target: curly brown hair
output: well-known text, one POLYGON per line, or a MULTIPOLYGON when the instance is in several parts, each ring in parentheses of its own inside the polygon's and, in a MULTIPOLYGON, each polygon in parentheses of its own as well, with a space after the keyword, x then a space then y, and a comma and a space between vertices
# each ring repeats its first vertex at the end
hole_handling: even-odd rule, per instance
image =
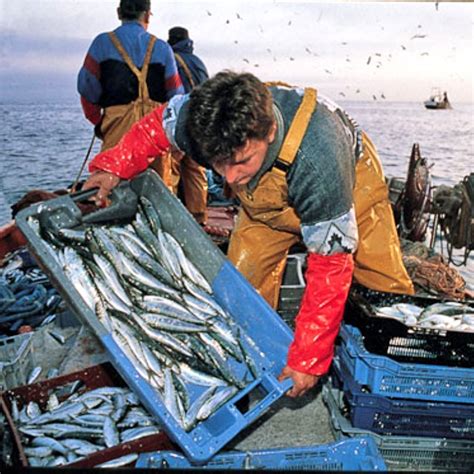
POLYGON ((232 159, 236 151, 244 145, 248 139, 264 139, 268 134, 274 121, 272 96, 266 86, 256 77, 249 73, 237 73, 227 70, 217 74, 194 89, 190 96, 188 115, 186 122, 186 128, 191 144, 194 159, 204 166, 209 166, 232 159))

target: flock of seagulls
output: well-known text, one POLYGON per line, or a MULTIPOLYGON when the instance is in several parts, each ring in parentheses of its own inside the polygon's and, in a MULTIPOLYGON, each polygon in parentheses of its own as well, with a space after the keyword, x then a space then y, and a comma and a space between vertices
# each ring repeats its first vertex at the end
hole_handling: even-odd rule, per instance
MULTIPOLYGON (((366 66, 370 66, 372 64, 377 69, 383 66, 382 57, 382 53, 376 52, 368 56, 366 62, 366 66), (378 58, 380 59, 373 59, 373 57, 378 58)), ((421 40, 427 38, 428 34, 416 33, 410 37, 409 41, 416 40, 421 40)), ((248 58, 244 57, 242 61, 256 68, 260 67, 259 63, 252 63, 248 58)), ((382 91, 377 98, 376 94, 372 94, 372 99, 375 101, 379 99, 385 100, 386 97, 382 91)), ((304 49, 307 54, 318 57, 318 53, 314 52, 307 46, 304 49)), ((273 61, 278 61, 269 47, 265 50, 273 57, 273 61)), ((324 67, 324 72, 328 75, 333 75, 332 71, 324 67)), ((408 47, 403 44, 400 45, 402 51, 407 51, 408 47)), ((236 16, 237 20, 243 21, 242 17, 237 11, 236 16)), ((429 56, 429 52, 425 51, 419 54, 421 56, 429 56)), ((343 47, 348 45, 348 41, 343 41, 340 43, 343 47)), ((206 10, 207 16, 213 16, 212 11, 206 10)), ((292 56, 288 56, 288 60, 293 62, 296 59, 292 56)), ((359 88, 355 90, 355 94, 360 94, 361 90, 359 88)), ((260 32, 263 33, 264 31, 262 26, 258 25, 260 32)), ((287 26, 292 26, 292 20, 288 20, 287 26)), ((392 55, 388 54, 386 58, 390 62, 392 55)), ((345 93, 341 91, 339 94, 342 97, 346 97, 345 93)), ((322 16, 322 12, 321 11, 317 20, 319 22, 322 16)), ((233 44, 239 44, 239 40, 235 39, 233 44)), ((438 2, 435 2, 435 7, 438 12, 438 2)), ((416 28, 421 29, 422 25, 418 24, 416 28)), ((230 20, 226 19, 225 23, 230 24, 230 20)), ((346 62, 351 62, 351 59, 347 57, 346 62)), ((380 29, 384 30, 383 25, 380 29)))

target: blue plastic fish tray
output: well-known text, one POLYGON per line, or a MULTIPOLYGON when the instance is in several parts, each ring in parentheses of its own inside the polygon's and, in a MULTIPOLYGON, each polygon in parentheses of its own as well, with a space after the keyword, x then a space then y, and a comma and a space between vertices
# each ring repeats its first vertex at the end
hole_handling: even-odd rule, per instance
POLYGON ((417 471, 466 472, 474 472, 474 441, 447 439, 439 437, 423 437, 388 435, 380 435, 364 429, 354 427, 346 416, 347 410, 343 400, 343 392, 333 388, 330 379, 323 387, 323 399, 329 409, 331 426, 335 438, 339 440, 370 436, 374 439, 389 471, 408 471, 413 472, 417 471))
POLYGON ((341 368, 338 358, 333 359, 332 370, 332 380, 335 387, 343 391, 344 399, 349 410, 349 415, 352 425, 357 428, 366 429, 384 435, 401 435, 441 437, 459 439, 474 439, 474 404, 463 404, 404 399, 393 399, 364 391, 362 385, 356 382, 350 373, 341 368))
MULTIPOLYGON (((363 338, 359 329, 342 323, 339 335, 340 342, 335 348, 343 369, 349 372, 359 384, 367 387, 371 393, 394 398, 416 399, 440 402, 448 402, 474 404, 474 369, 418 364, 399 363, 388 357, 372 354, 365 349, 363 338)), ((378 337, 374 333, 372 337, 378 337)))
POLYGON ((169 191, 155 172, 148 170, 131 181, 123 182, 114 191, 110 207, 83 216, 78 205, 79 201, 90 197, 90 191, 73 196, 62 196, 56 199, 34 205, 20 212, 16 218, 18 226, 27 239, 29 248, 46 274, 77 316, 93 330, 106 349, 114 366, 150 413, 154 415, 166 430, 169 437, 179 445, 189 459, 195 463, 205 463, 241 431, 257 419, 292 386, 290 380, 279 382, 277 378, 286 363, 287 352, 293 336, 291 331, 278 315, 258 294, 240 273, 235 269, 183 206, 169 191), (164 230, 171 233, 178 241, 186 254, 211 285, 215 299, 232 317, 235 322, 256 346, 247 348, 260 375, 208 418, 187 432, 176 422, 158 394, 139 374, 131 362, 93 312, 86 304, 62 270, 37 232, 36 228, 38 221, 43 229, 79 228, 90 223, 98 225, 129 221, 136 214, 137 200, 142 195, 150 200, 158 213, 164 230), (246 411, 237 406, 238 401, 250 393, 256 402, 246 411))
MULTIPOLYGON (((348 439, 326 445, 242 452, 228 452, 217 455, 207 464, 201 467, 205 469, 232 470, 260 469, 331 471, 386 471, 386 466, 378 451, 374 440, 369 436, 353 439, 348 439)), ((135 468, 188 469, 194 466, 180 453, 169 451, 158 451, 153 453, 147 453, 139 455, 135 468)))

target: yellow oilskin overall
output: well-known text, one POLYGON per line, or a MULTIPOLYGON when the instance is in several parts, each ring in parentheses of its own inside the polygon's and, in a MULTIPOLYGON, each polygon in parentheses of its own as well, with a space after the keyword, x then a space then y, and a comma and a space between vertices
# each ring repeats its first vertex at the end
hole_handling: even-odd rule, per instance
POLYGON ((207 220, 207 195, 208 187, 207 176, 204 168, 186 154, 181 157, 173 155, 171 161, 170 183, 172 192, 177 195, 180 181, 182 182, 185 206, 199 224, 205 224, 207 220))
MULTIPOLYGON (((232 186, 242 205, 229 245, 228 258, 273 308, 277 308, 280 288, 288 252, 291 246, 301 240, 301 223, 293 208, 288 205, 288 189, 285 172, 275 167, 264 174, 255 189, 251 192, 247 186, 232 186)), ((413 285, 404 267, 396 228, 381 165, 375 147, 364 133, 363 138, 364 152, 356 166, 356 177, 353 195, 359 235, 359 245, 355 257, 354 279, 365 286, 380 291, 410 294, 414 293, 413 285)), ((278 159, 290 167, 294 160, 318 101, 316 89, 306 88, 302 101, 283 143, 278 159)))
MULTIPOLYGON (((137 68, 121 44, 114 32, 108 32, 109 36, 116 49, 117 49, 124 61, 137 78, 139 83, 138 92, 138 98, 129 104, 117 105, 105 108, 104 115, 100 128, 104 138, 102 143, 101 152, 113 147, 117 144, 125 133, 138 121, 155 108, 162 104, 149 98, 149 93, 146 81, 148 70, 153 48, 157 38, 151 35, 145 56, 143 65, 141 71, 137 68)), ((171 188, 171 156, 169 153, 154 161, 151 165, 158 173, 166 184, 171 188)))
MULTIPOLYGON (((207 220, 207 196, 208 186, 205 168, 201 166, 189 156, 174 154, 171 159, 170 183, 172 192, 177 195, 179 184, 181 180, 184 196, 184 200, 186 207, 198 223, 205 224, 207 220)), ((177 62, 182 68, 192 88, 196 87, 191 72, 186 63, 178 53, 173 54, 177 62)))

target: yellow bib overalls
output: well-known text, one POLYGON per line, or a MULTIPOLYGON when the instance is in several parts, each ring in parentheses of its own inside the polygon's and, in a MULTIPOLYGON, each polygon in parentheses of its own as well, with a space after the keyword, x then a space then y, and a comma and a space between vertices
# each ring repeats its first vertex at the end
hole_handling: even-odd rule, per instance
MULTIPOLYGON (((180 181, 181 181, 184 196, 184 200, 186 207, 198 223, 203 224, 207 221, 207 196, 208 186, 205 168, 201 166, 189 156, 180 154, 179 156, 174 155, 171 159, 170 182, 173 193, 177 195, 180 181)), ((175 53, 176 60, 186 75, 193 89, 195 85, 191 72, 182 57, 177 53, 175 53)))
MULTIPOLYGON (((289 248, 302 239, 300 220, 288 203, 288 189, 285 172, 275 167, 263 175, 254 191, 250 191, 247 186, 232 186, 242 204, 230 242, 228 256, 231 261, 273 308, 277 307, 281 282, 289 248)), ((353 196, 358 227, 359 243, 355 258, 354 279, 365 286, 380 291, 413 294, 413 285, 404 267, 396 228, 381 165, 375 147, 367 136, 363 134, 364 153, 356 165, 356 178, 353 196)), ((317 103, 317 93, 315 89, 307 88, 302 101, 283 143, 278 159, 289 166, 294 160, 317 103)))
MULTIPOLYGON (((141 71, 137 68, 121 44, 114 32, 110 32, 109 36, 116 49, 117 49, 124 61, 137 78, 139 83, 138 92, 138 98, 134 101, 128 104, 116 105, 105 108, 104 115, 101 125, 101 132, 103 136, 103 140, 101 151, 104 151, 116 145, 127 131, 138 121, 155 108, 161 104, 150 99, 146 80, 151 57, 156 38, 152 34, 148 44, 143 65, 141 71)), ((171 177, 171 155, 168 153, 153 162, 151 166, 157 171, 165 183, 170 187, 171 177)))

